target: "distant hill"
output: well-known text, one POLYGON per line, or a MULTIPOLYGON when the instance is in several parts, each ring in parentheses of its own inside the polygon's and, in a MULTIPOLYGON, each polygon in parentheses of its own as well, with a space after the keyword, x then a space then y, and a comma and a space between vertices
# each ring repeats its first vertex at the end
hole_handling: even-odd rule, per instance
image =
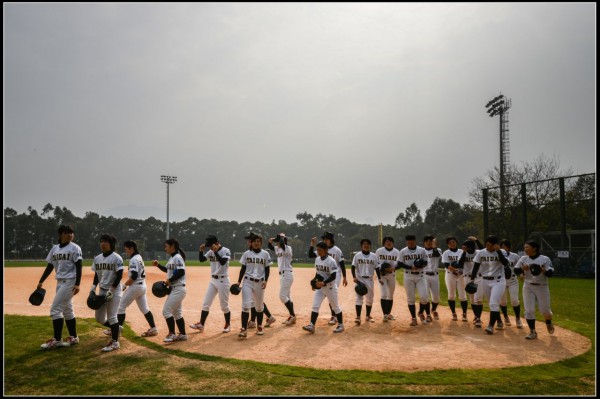
MULTIPOLYGON (((110 208, 110 209, 99 212, 100 215, 107 216, 112 216, 118 218, 128 218, 145 220, 150 217, 153 217, 159 220, 166 221, 166 208, 160 208, 148 206, 127 205, 110 208)), ((190 215, 176 210, 170 209, 170 213, 169 216, 170 222, 179 222, 188 219, 190 215)))

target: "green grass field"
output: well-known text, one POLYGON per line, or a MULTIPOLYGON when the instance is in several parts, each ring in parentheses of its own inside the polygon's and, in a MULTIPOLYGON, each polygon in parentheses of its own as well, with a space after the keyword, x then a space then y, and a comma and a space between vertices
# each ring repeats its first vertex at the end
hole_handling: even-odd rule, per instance
MULTIPOLYGON (((420 395, 424 396, 443 395, 477 396, 482 395, 594 395, 596 382, 595 343, 595 280, 556 278, 551 280, 552 306, 556 324, 584 335, 592 341, 592 349, 583 355, 555 363, 536 366, 485 370, 451 370, 407 373, 359 371, 350 370, 330 371, 221 358, 169 349, 136 336, 126 323, 124 336, 142 349, 128 353, 106 354, 98 350, 104 343, 98 332, 104 328, 92 319, 78 319, 78 328, 81 344, 74 348, 45 351, 39 349, 39 344, 52 335, 52 327, 48 317, 4 316, 4 395, 366 395, 420 395)), ((447 297, 442 279, 442 298, 447 297)))

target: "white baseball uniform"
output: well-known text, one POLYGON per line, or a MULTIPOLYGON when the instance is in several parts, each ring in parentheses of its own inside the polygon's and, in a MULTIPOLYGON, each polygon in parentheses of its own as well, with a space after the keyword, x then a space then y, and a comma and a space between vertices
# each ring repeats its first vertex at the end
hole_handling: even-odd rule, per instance
POLYGON ((366 306, 372 306, 374 297, 374 283, 373 276, 378 263, 378 256, 372 252, 366 254, 361 251, 355 254, 351 265, 354 266, 357 280, 366 285, 368 289, 367 294, 363 296, 355 293, 356 300, 355 301, 355 305, 360 305, 361 307, 366 297, 366 306))
POLYGON ((328 249, 328 253, 336 262, 337 266, 336 283, 337 287, 340 287, 343 276, 343 274, 341 268, 340 262, 344 261, 343 253, 342 252, 340 248, 334 245, 333 247, 329 248, 328 249))
POLYGON ((117 313, 122 295, 122 288, 120 284, 115 288, 112 287, 119 271, 124 269, 122 256, 112 251, 109 255, 100 254, 95 257, 92 264, 91 269, 98 277, 99 295, 105 295, 109 290, 112 291, 113 299, 109 302, 105 304, 99 309, 95 311, 95 317, 98 322, 102 324, 107 322, 111 325, 118 323, 117 313))
MULTIPOLYGON (((166 320, 172 317, 176 320, 183 318, 183 309, 182 304, 187 292, 185 287, 186 283, 186 274, 180 277, 171 283, 171 291, 163 307, 163 315, 166 320)), ((165 267, 167 271, 167 279, 170 279, 175 274, 177 270, 186 270, 185 262, 179 251, 175 255, 170 257, 165 267)))
POLYGON ((50 315, 53 320, 64 318, 66 321, 75 318, 72 301, 73 295, 73 290, 76 280, 76 262, 83 259, 81 248, 76 244, 71 242, 63 246, 59 244, 54 245, 49 252, 45 262, 52 264, 56 273, 55 278, 57 280, 56 293, 50 309, 50 315))
POLYGON ((395 269, 397 265, 399 254, 400 256, 400 251, 395 247, 390 250, 384 247, 382 247, 377 249, 375 253, 378 257, 378 267, 381 268, 381 264, 386 263, 390 264, 390 266, 394 268, 394 272, 390 273, 386 275, 381 278, 383 285, 381 285, 381 299, 388 300, 393 300, 393 296, 395 291, 396 283, 396 278, 395 269))
POLYGON ((229 313, 230 309, 228 304, 230 291, 229 292, 230 282, 228 272, 229 264, 229 260, 231 257, 231 251, 227 248, 222 246, 217 252, 220 258, 227 260, 225 264, 221 264, 212 249, 202 256, 208 259, 210 264, 210 270, 211 278, 203 301, 202 310, 208 312, 216 296, 219 295, 220 307, 224 314, 229 313))
MULTIPOLYGON (((427 283, 425 279, 425 274, 422 269, 417 271, 413 271, 409 268, 404 270, 404 284, 407 297, 407 302, 409 306, 414 305, 416 301, 416 291, 419 295, 419 300, 422 305, 428 304, 427 283)), ((413 250, 408 247, 404 247, 399 254, 399 262, 412 267, 415 260, 420 258, 426 260, 427 256, 425 249, 417 245, 413 250)))
POLYGON ((128 278, 132 279, 134 273, 137 273, 137 277, 129 287, 123 293, 118 309, 118 314, 126 314, 126 308, 135 300, 139 309, 145 316, 150 310, 147 303, 147 299, 146 295, 147 289, 145 268, 143 260, 140 254, 136 253, 129 261, 128 270, 128 278))
MULTIPOLYGON (((460 302, 461 301, 466 301, 467 299, 465 288, 466 282, 461 273, 460 269, 456 272, 452 272, 446 268, 445 275, 445 281, 448 293, 448 300, 455 300, 457 289, 460 302)), ((447 249, 442 256, 442 261, 444 265, 459 261, 464 250, 458 248, 455 250, 447 249)))
POLYGON ((317 273, 323 277, 323 281, 327 281, 333 273, 336 273, 336 279, 330 282, 319 289, 314 291, 312 312, 318 313, 321 305, 325 297, 329 300, 329 304, 333 309, 336 315, 343 311, 342 310, 338 302, 338 297, 337 274, 340 273, 337 263, 334 258, 328 255, 324 259, 318 256, 315 260, 315 268, 317 273))
MULTIPOLYGON (((504 274, 504 268, 496 251, 489 251, 485 248, 478 251, 473 261, 480 264, 479 271, 481 275, 481 281, 475 294, 475 303, 481 306, 485 297, 488 301, 490 311, 495 312, 500 312, 500 299, 506 288, 506 282, 504 274)), ((502 254, 506 257, 506 252, 501 249, 502 254)))
POLYGON ((507 306, 507 292, 510 296, 512 306, 515 307, 520 305, 519 296, 519 282, 514 270, 515 265, 519 261, 520 257, 517 253, 509 252, 507 258, 509 261, 509 267, 511 270, 511 278, 506 281, 506 289, 502 295, 500 302, 500 306, 507 306))
MULTIPOLYGON (((525 270, 524 275, 523 296, 525 311, 525 318, 529 320, 535 319, 535 308, 536 302, 540 312, 548 319, 552 318, 552 313, 550 303, 550 296, 548 282, 548 278, 544 273, 534 276, 530 270, 525 270)), ((515 269, 521 269, 525 265, 529 266, 533 264, 544 266, 545 270, 554 270, 551 260, 547 257, 543 255, 539 255, 534 257, 525 256, 521 257, 515 266, 515 269)))
MULTIPOLYGON (((470 281, 470 280, 474 265, 474 259, 476 255, 479 250, 476 250, 472 253, 467 252, 469 251, 463 252, 464 256, 463 271, 463 284, 462 282, 463 289, 470 281)), ((475 303, 474 294, 466 293, 467 296, 471 304, 475 303)), ((482 274, 478 273, 474 280, 475 284, 479 285, 481 279, 481 275, 482 274)))
POLYGON ((438 248, 434 248, 428 249, 425 248, 428 264, 423 270, 425 273, 425 277, 427 284, 428 291, 431 295, 431 303, 439 303, 440 297, 440 287, 438 273, 440 263, 441 259, 441 252, 438 248), (435 250, 440 256, 433 256, 435 250))
POLYGON ((262 249, 258 252, 249 249, 243 254, 240 260, 240 264, 246 267, 242 288, 242 312, 250 312, 253 304, 257 312, 263 312, 264 308, 264 290, 261 286, 265 280, 265 268, 270 266, 272 263, 269 253, 262 249))

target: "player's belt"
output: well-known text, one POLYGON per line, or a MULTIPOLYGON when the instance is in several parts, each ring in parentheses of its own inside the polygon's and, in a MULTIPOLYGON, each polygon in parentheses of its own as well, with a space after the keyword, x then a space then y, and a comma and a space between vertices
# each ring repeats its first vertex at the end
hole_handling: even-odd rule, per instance
POLYGON ((223 275, 219 276, 221 275, 212 275, 210 276, 215 279, 224 278, 228 276, 223 275))
POLYGON ((431 276, 438 275, 438 272, 426 272, 426 276, 427 275, 431 276))
POLYGON ((542 285, 546 285, 548 284, 534 283, 527 283, 530 285, 537 285, 535 286, 542 285))
POLYGON ((136 284, 140 285, 144 284, 144 281, 140 281, 142 282, 139 282, 136 284))
POLYGON ((264 280, 264 278, 259 279, 255 279, 247 276, 245 276, 245 279, 247 279, 253 282, 260 282, 264 280))
POLYGON ((373 277, 371 276, 361 276, 359 277, 369 279, 373 277))
POLYGON ((291 273, 293 271, 291 270, 282 270, 284 271, 279 271, 279 275, 285 274, 287 271, 287 273, 291 273))
POLYGON ((418 275, 424 272, 416 272, 408 271, 405 273, 409 273, 414 275, 418 275))
POLYGON ((482 278, 486 280, 494 280, 499 279, 497 280, 501 279, 502 276, 483 276, 482 278))

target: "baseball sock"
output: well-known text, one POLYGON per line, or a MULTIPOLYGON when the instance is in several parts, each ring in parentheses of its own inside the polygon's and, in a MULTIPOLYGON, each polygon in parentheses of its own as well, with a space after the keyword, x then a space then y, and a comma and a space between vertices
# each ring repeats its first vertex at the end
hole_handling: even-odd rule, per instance
POLYGON ((387 300, 388 304, 387 313, 388 315, 391 314, 392 309, 393 305, 393 300, 387 300))
POLYGON ((551 325, 552 323, 552 319, 547 319, 549 320, 545 320, 546 325, 551 325))
POLYGON ((209 313, 209 311, 206 311, 202 310, 201 315, 200 324, 204 326, 206 319, 209 313))
POLYGON ((262 326, 263 317, 263 313, 265 312, 261 312, 257 311, 257 326, 262 326))
POLYGON ((448 303, 452 314, 453 314, 457 313, 455 311, 455 302, 457 301, 453 300, 448 300, 448 303))
POLYGON ((289 313, 291 316, 295 316, 293 305, 293 302, 291 300, 287 300, 289 301, 285 303, 286 308, 287 308, 289 313))
POLYGON ((430 303, 428 302, 429 303, 425 304, 425 311, 427 315, 430 315, 431 313, 430 307, 430 303))
POLYGON ((272 315, 270 311, 268 309, 266 303, 263 303, 263 312, 265 316, 266 314, 267 318, 273 317, 272 316, 272 315))
POLYGON ((247 329, 248 321, 250 315, 249 312, 244 312, 243 310, 241 315, 242 323, 242 327, 245 331, 247 329))
POLYGON ((383 299, 381 299, 380 302, 383 314, 386 315, 388 314, 387 309, 387 300, 383 299))
POLYGON ((519 319, 520 317, 520 305, 516 305, 518 306, 513 306, 513 308, 516 318, 519 319))
POLYGON ((313 312, 315 311, 311 312, 311 319, 310 323, 314 326, 316 323, 318 316, 318 312, 313 312))
POLYGON ((495 325, 496 321, 500 320, 500 312, 498 311, 491 311, 490 314, 490 325, 493 327, 495 325))
POLYGON ((151 328, 155 328, 156 327, 155 324, 152 312, 150 311, 149 311, 145 314, 144 315, 151 328))
POLYGON ((343 324, 343 320, 342 313, 340 310, 340 313, 336 314, 336 319, 337 317, 338 324, 343 324))
POLYGON ((356 313, 356 317, 359 318, 361 317, 362 305, 355 305, 356 313))
POLYGON ((329 305, 331 313, 332 318, 333 317, 335 316, 335 312, 334 312, 332 307, 330 303, 329 305))
POLYGON ((121 314, 117 314, 118 324, 123 327, 126 316, 126 314, 125 313, 121 314))
POLYGON ((535 331, 535 324, 536 320, 534 319, 526 319, 528 325, 531 331, 535 331))
POLYGON ((119 324, 118 322, 111 325, 110 325, 112 340, 114 341, 118 341, 119 339, 119 333, 120 331, 119 324))
POLYGON ((54 338, 57 340, 61 340, 62 335, 62 331, 64 322, 64 318, 60 318, 58 319, 53 319, 54 338))
POLYGON ((366 316, 369 317, 370 317, 371 312, 372 308, 372 305, 370 306, 371 305, 366 305, 366 316))
POLYGON ((175 321, 173 316, 166 318, 167 327, 168 325, 169 334, 175 334, 175 321))
POLYGON ((461 305, 462 313, 466 315, 468 307, 468 303, 465 299, 465 301, 461 301, 461 305))
POLYGON ((253 323, 256 319, 257 313, 255 308, 251 308, 251 315, 250 319, 253 323))
POLYGON ((224 313, 225 323, 228 325, 230 325, 230 316, 231 316, 230 312, 226 312, 228 313, 224 313))
POLYGON ((181 318, 176 320, 176 323, 180 334, 185 335, 186 333, 185 328, 185 324, 184 319, 182 316, 181 318))
POLYGON ((109 324, 108 319, 103 325, 110 328, 110 322, 109 324))
POLYGON ((508 318, 507 307, 506 305, 504 306, 501 305, 500 307, 503 315, 504 315, 505 318, 508 318))
POLYGON ((425 309, 425 305, 421 303, 419 305, 419 314, 422 314, 423 313, 425 309))
POLYGON ((433 302, 432 305, 432 310, 434 313, 437 309, 437 307, 439 303, 433 302))
POLYGON ((73 337, 77 337, 76 326, 76 320, 74 317, 73 319, 67 320, 65 320, 67 326, 68 332, 69 330, 69 335, 73 337))
POLYGON ((475 304, 477 305, 473 305, 473 309, 477 318, 480 319, 482 313, 483 307, 483 305, 479 305, 475 304))
POLYGON ((414 304, 412 305, 408 305, 409 310, 412 318, 416 318, 416 308, 414 304))

